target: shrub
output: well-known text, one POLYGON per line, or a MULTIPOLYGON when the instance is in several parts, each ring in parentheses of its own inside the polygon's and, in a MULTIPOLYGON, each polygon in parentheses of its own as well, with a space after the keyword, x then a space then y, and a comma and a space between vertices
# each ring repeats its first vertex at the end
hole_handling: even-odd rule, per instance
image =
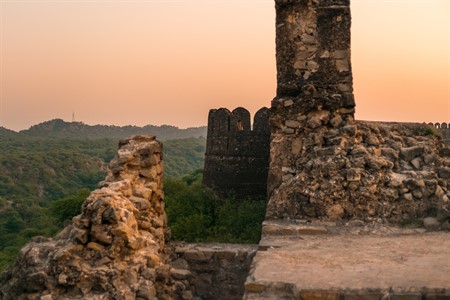
POLYGON ((235 243, 256 243, 260 240, 261 226, 265 213, 265 208, 266 204, 264 200, 248 199, 222 198, 218 196, 211 190, 202 187, 201 182, 202 177, 201 172, 197 171, 192 174, 181 179, 169 179, 165 180, 166 207, 169 223, 174 239, 190 242, 212 242, 235 243))
POLYGON ((75 216, 81 213, 81 207, 84 201, 89 195, 89 190, 83 188, 76 196, 70 197, 66 197, 55 201, 50 204, 50 211, 53 217, 61 223, 61 225, 67 220, 71 220, 75 216))

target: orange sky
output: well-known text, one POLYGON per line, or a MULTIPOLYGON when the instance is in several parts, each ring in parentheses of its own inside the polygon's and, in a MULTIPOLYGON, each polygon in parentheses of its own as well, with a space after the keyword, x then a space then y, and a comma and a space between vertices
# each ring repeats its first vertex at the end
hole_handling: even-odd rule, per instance
MULTIPOLYGON (((245 106, 253 113, 263 106, 268 106, 275 93, 276 84, 274 19, 275 15, 273 0, 108 0, 0 0, 1 34, 1 80, 0 125, 15 130, 20 130, 49 119, 60 118, 70 121, 74 111, 77 120, 90 124, 140 125, 151 124, 170 124, 182 127, 206 125, 209 108, 245 106)), ((404 121, 450 121, 450 0, 352 0, 352 58, 358 119, 404 121)))

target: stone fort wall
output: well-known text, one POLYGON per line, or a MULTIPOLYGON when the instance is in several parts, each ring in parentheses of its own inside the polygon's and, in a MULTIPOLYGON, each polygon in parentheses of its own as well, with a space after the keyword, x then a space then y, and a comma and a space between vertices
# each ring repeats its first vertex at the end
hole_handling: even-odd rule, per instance
POLYGON ((207 144, 205 157, 204 176, 203 182, 205 186, 210 187, 223 194, 228 195, 233 194, 240 197, 251 196, 257 196, 266 197, 270 137, 269 120, 269 109, 264 107, 255 114, 252 127, 249 110, 239 107, 230 112, 227 108, 213 109, 209 111, 208 122, 207 144))
POLYGON ((450 144, 450 123, 442 122, 444 123, 428 123, 428 125, 434 127, 439 130, 445 143, 450 144))

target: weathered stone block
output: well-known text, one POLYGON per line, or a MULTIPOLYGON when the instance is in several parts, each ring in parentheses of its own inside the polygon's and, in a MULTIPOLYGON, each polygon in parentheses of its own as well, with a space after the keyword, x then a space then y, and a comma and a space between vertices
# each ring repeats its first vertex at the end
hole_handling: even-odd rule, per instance
POLYGON ((189 270, 183 269, 171 269, 171 274, 172 278, 176 279, 181 280, 189 279, 191 275, 191 273, 189 270))
POLYGON ((383 294, 382 293, 364 292, 357 292, 359 293, 349 294, 344 294, 344 300, 381 300, 383 296, 383 294))
POLYGON ((217 258, 221 260, 232 260, 237 257, 237 252, 234 250, 222 250, 217 252, 217 258))
POLYGON ((81 244, 86 244, 88 241, 89 240, 88 231, 86 230, 81 229, 77 228, 73 228, 70 233, 70 239, 76 242, 83 243, 81 244))
POLYGON ((150 199, 153 191, 151 189, 139 186, 136 186, 133 191, 133 195, 137 196, 138 197, 146 199, 150 199))
POLYGON ((301 290, 300 293, 300 299, 305 300, 339 300, 339 294, 338 292, 328 291, 315 291, 301 290))
POLYGON ((326 234, 328 231, 326 227, 322 226, 300 226, 296 228, 296 233, 299 235, 313 235, 326 234))
POLYGON ((87 244, 87 248, 97 251, 101 253, 103 253, 105 249, 106 248, 102 245, 98 243, 93 242, 90 242, 87 244))
POLYGON ((342 206, 338 203, 335 204, 327 208, 326 214, 330 220, 337 220, 341 219, 344 215, 344 210, 342 206))
POLYGON ((446 167, 440 167, 442 168, 438 168, 438 172, 439 176, 443 178, 444 179, 450 179, 450 168, 446 167))
POLYGON ((91 228, 91 235, 94 241, 97 241, 103 244, 109 245, 110 244, 111 244, 113 239, 112 236, 108 230, 106 226, 100 225, 93 225, 91 228))
POLYGON ((194 250, 189 250, 184 253, 184 258, 189 261, 189 260, 194 261, 203 262, 207 262, 211 259, 213 255, 213 251, 208 250, 200 251, 202 250, 192 249, 194 250))
POLYGON ((423 297, 421 293, 396 293, 392 295, 391 294, 390 299, 393 300, 422 300, 423 297))
POLYGON ((428 293, 426 296, 426 300, 449 300, 450 298, 450 293, 448 290, 445 294, 445 292, 441 294, 435 293, 428 293))
POLYGON ((140 175, 147 178, 152 179, 156 179, 158 174, 161 174, 161 172, 158 172, 158 168, 157 167, 153 167, 151 168, 141 169, 139 173, 139 175, 140 175))
POLYGON ((246 293, 261 293, 267 289, 268 288, 264 283, 252 282, 246 282, 245 285, 245 289, 246 293))
POLYGON ((437 219, 433 217, 428 217, 423 219, 423 224, 426 229, 432 230, 436 230, 440 229, 441 225, 441 224, 438 219, 437 219))
POLYGON ((131 151, 124 149, 119 149, 117 153, 118 153, 118 160, 119 164, 121 164, 132 161, 135 157, 133 153, 131 151))
POLYGON ((151 208, 151 206, 149 200, 144 198, 138 197, 129 197, 130 201, 140 210, 146 210, 151 208))
POLYGON ((421 146, 411 146, 413 147, 409 147, 400 149, 400 154, 401 158, 407 161, 411 161, 412 160, 418 156, 423 154, 425 149, 421 146))
POLYGON ((286 126, 292 128, 299 128, 301 124, 300 122, 293 120, 287 120, 285 123, 286 126))

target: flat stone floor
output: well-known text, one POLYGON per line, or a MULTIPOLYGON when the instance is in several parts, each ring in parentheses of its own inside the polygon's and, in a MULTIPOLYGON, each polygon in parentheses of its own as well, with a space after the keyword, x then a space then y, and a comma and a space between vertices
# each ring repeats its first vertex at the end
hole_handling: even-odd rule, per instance
MULTIPOLYGON (((294 290, 294 294, 299 293, 303 290, 316 291, 338 291, 350 293, 364 292, 403 293, 415 293, 420 300, 420 293, 441 295, 438 299, 450 299, 450 233, 442 231, 438 232, 426 232, 422 229, 404 229, 383 227, 371 228, 363 227, 345 228, 329 227, 326 232, 306 230, 308 226, 302 226, 284 225, 265 224, 266 229, 260 244, 260 249, 254 258, 251 271, 246 283, 246 288, 249 295, 248 299, 265 299, 262 295, 275 285, 279 290, 284 284, 294 290), (286 230, 295 234, 282 237, 280 228, 290 228, 286 230), (312 232, 323 232, 320 234, 309 234, 312 232), (258 292, 262 297, 257 297, 258 292), (273 229, 279 227, 278 231, 273 229)), ((309 299, 347 299, 343 296, 330 296, 309 299)), ((327 228, 316 224, 314 228, 327 228)), ((379 299, 375 295, 373 299, 379 299)))

